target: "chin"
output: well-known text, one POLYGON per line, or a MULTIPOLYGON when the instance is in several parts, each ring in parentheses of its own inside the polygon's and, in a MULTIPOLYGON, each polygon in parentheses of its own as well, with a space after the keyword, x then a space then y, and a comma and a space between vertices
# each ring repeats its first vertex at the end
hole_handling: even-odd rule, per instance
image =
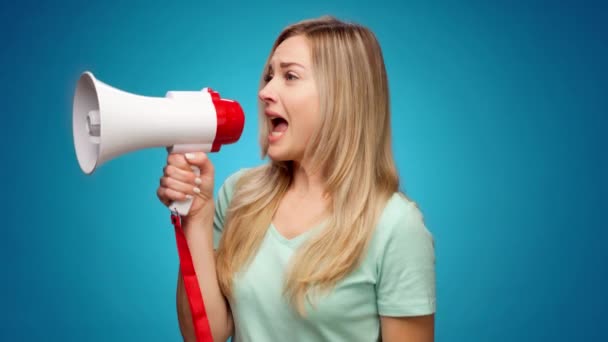
POLYGON ((278 151, 271 151, 271 149, 269 149, 267 153, 268 157, 273 161, 287 161, 292 160, 284 153, 282 153, 278 151))
POLYGON ((270 146, 267 151, 267 154, 270 159, 274 161, 292 161, 297 160, 296 155, 294 155, 293 151, 290 151, 284 147, 282 148, 278 146, 270 146))

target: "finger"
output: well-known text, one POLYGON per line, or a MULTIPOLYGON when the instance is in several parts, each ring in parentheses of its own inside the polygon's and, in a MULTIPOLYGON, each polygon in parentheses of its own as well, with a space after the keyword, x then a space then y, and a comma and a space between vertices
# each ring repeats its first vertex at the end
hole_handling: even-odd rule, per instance
POLYGON ((176 166, 172 165, 165 165, 163 172, 164 177, 170 177, 185 183, 195 184, 196 182, 197 176, 194 172, 181 169, 176 166))
POLYGON ((191 171, 191 166, 186 159, 184 155, 185 154, 176 153, 172 153, 167 156, 167 163, 168 165, 172 165, 180 169, 189 171, 190 169, 191 171))
POLYGON ((159 191, 164 195, 162 195, 164 199, 166 200, 162 202, 166 205, 168 205, 175 201, 183 201, 187 199, 192 198, 192 195, 188 195, 182 192, 177 191, 169 188, 161 187, 160 186, 159 191))
POLYGON ((196 166, 200 169, 200 174, 208 174, 213 173, 213 166, 206 153, 202 152, 196 152, 192 153, 186 153, 184 156, 189 164, 196 166))
POLYGON ((186 162, 190 164, 191 165, 197 166, 201 169, 203 165, 206 161, 207 163, 208 158, 207 154, 203 152, 192 152, 190 153, 185 153, 184 156, 186 160, 186 162))
POLYGON ((166 188, 163 187, 159 187, 156 192, 156 194, 160 201, 166 206, 167 206, 171 203, 171 199, 166 196, 166 188))
POLYGON ((169 189, 186 194, 193 195, 200 192, 199 186, 194 184, 182 182, 174 178, 170 177, 162 177, 160 181, 160 186, 169 189))

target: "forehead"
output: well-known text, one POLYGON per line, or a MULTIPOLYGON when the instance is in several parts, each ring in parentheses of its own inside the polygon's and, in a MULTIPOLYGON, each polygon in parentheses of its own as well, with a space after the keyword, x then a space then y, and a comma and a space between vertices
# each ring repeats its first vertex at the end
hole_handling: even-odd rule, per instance
POLYGON ((283 41, 275 50, 270 60, 270 64, 289 63, 298 63, 309 67, 311 58, 311 53, 308 39, 302 35, 298 35, 289 38, 283 41))

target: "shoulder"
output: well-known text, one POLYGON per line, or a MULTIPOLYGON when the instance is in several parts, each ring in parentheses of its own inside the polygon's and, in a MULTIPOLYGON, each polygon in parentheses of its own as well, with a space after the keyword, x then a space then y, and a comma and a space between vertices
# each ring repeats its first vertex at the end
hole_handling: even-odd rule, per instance
POLYGON ((236 193, 236 192, 245 189, 258 188, 262 185, 266 185, 267 176, 269 165, 261 165, 259 166, 242 168, 226 177, 219 187, 217 195, 219 201, 228 204, 236 193))
POLYGON ((432 256, 434 253, 434 240, 432 235, 425 224, 423 214, 416 203, 408 198, 402 193, 394 193, 387 202, 379 218, 374 235, 374 244, 378 252, 387 251, 389 246, 398 250, 402 249, 432 256))
POLYGON ((226 178, 223 183, 223 186, 227 186, 234 187, 241 177, 245 174, 250 170, 253 168, 242 168, 232 173, 227 177, 226 178))
POLYGON ((239 182, 243 177, 252 168, 242 168, 228 176, 221 184, 218 190, 215 200, 215 206, 214 227, 216 234, 214 234, 214 241, 216 248, 224 225, 224 220, 228 212, 234 194, 239 182))
POLYGON ((256 168, 242 168, 237 171, 232 173, 227 177, 225 179, 222 183, 220 187, 220 193, 222 193, 231 197, 240 180, 242 179, 244 175, 256 168))
POLYGON ((422 214, 416 203, 410 200, 404 194, 394 194, 387 203, 379 221, 376 238, 373 244, 374 251, 371 262, 375 272, 378 311, 381 316, 388 316, 399 317, 427 315, 436 311, 435 298, 435 258, 433 238, 430 232, 426 228, 422 214))
POLYGON ((251 168, 243 168, 229 175, 221 184, 217 193, 216 204, 217 208, 219 208, 222 213, 226 210, 233 196, 236 187, 239 181, 251 168))
POLYGON ((416 203, 408 198, 402 193, 396 192, 388 200, 378 220, 378 228, 384 230, 403 230, 414 231, 419 230, 428 232, 424 224, 424 219, 423 214, 416 203))

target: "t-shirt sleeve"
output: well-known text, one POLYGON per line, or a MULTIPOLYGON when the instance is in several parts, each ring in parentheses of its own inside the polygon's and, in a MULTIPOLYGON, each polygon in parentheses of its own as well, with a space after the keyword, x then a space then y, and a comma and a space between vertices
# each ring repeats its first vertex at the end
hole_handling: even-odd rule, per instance
POLYGON ((394 208, 391 219, 386 222, 390 225, 386 231, 388 235, 384 240, 384 245, 378 261, 379 274, 376 289, 379 315, 397 317, 426 315, 434 313, 436 309, 434 240, 431 234, 425 226, 422 214, 413 202, 401 202, 399 208, 394 208))
POLYGON ((218 248, 225 222, 225 219, 234 190, 236 183, 240 177, 247 169, 242 169, 228 177, 220 187, 217 195, 215 199, 214 229, 213 236, 213 241, 214 249, 218 248))

